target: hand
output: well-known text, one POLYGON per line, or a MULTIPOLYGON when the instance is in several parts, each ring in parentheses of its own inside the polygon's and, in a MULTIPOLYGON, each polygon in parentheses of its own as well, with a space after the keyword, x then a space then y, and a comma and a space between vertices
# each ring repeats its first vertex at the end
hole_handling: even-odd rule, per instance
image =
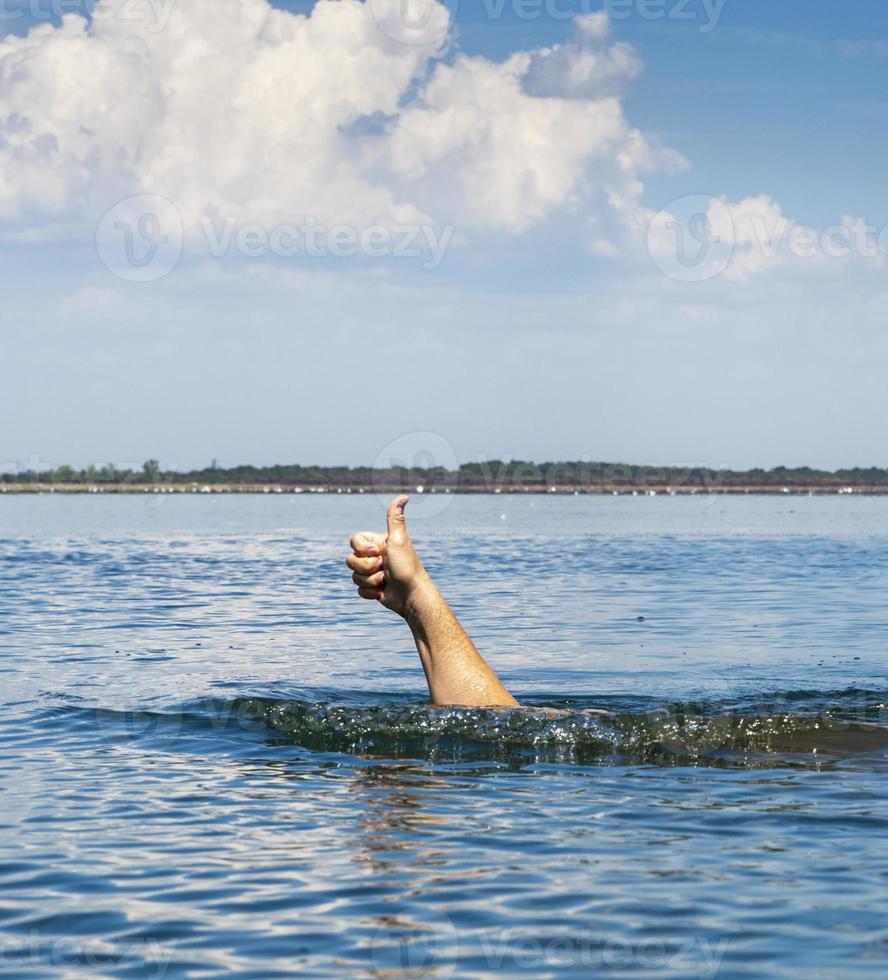
POLYGON ((353 552, 345 561, 353 573, 353 580, 362 598, 377 601, 406 619, 411 599, 427 580, 427 575, 407 533, 403 509, 410 499, 406 496, 399 496, 390 503, 387 512, 387 535, 373 532, 359 532, 353 536, 350 543, 353 552))

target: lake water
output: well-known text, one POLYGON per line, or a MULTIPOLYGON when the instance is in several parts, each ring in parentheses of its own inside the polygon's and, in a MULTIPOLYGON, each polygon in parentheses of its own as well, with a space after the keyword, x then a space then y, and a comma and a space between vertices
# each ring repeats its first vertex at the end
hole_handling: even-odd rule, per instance
POLYGON ((410 635, 394 615, 356 598, 343 559, 352 531, 382 528, 383 503, 372 496, 16 497, 0 496, 0 701, 0 971, 16 976, 469 977, 496 976, 881 977, 888 971, 888 500, 867 498, 421 497, 410 504, 407 521, 422 556, 483 652, 529 711, 504 712, 431 709, 410 635))

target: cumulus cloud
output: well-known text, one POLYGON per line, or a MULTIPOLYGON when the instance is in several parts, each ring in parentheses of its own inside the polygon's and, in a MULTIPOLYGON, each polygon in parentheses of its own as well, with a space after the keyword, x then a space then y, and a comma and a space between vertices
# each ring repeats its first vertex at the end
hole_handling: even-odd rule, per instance
POLYGON ((733 252, 725 273, 729 278, 744 282, 756 274, 781 264, 787 257, 782 244, 792 224, 782 212, 781 207, 767 195, 758 195, 733 204, 724 199, 713 200, 708 213, 712 237, 718 241, 732 243, 733 252))
POLYGON ((274 10, 263 0, 193 0, 175 5, 163 30, 145 20, 106 16, 89 24, 79 16, 67 16, 59 28, 44 24, 23 38, 6 38, 0 46, 0 117, 4 121, 0 151, 0 214, 8 218, 31 212, 53 215, 90 208, 97 198, 142 191, 164 195, 175 202, 187 224, 212 211, 261 220, 311 208, 321 215, 355 222, 416 217, 409 205, 399 206, 388 186, 367 179, 359 162, 361 146, 347 136, 346 127, 371 113, 393 113, 409 84, 424 70, 430 51, 420 46, 397 44, 382 33, 366 6, 355 2, 321 2, 309 18, 274 10))
POLYGON ((722 276, 737 283, 745 283, 754 277, 780 269, 795 274, 841 270, 849 263, 877 270, 885 266, 888 253, 888 233, 866 223, 863 219, 846 216, 832 226, 820 227, 806 225, 786 215, 779 204, 765 193, 733 202, 724 197, 690 195, 654 214, 638 205, 636 213, 638 224, 646 225, 648 250, 655 263, 674 278, 689 282, 701 282, 722 276))
POLYGON ((394 172, 417 199, 472 226, 500 228, 519 232, 540 221, 564 204, 575 203, 588 196, 593 185, 591 170, 596 167, 615 180, 622 169, 619 158, 634 136, 616 99, 584 100, 541 98, 528 95, 521 86, 529 58, 518 54, 502 65, 479 58, 459 58, 454 65, 439 65, 424 90, 420 103, 402 111, 386 145, 394 172))
POLYGON ((577 16, 574 22, 574 37, 570 42, 534 52, 529 58, 524 83, 525 90, 532 95, 548 97, 600 98, 606 95, 621 95, 629 83, 641 73, 643 67, 641 59, 633 47, 624 43, 610 43, 611 26, 606 12, 577 16))
POLYGON ((888 240, 883 229, 872 227, 864 219, 845 215, 840 221, 826 227, 816 227, 804 224, 784 214, 779 204, 764 194, 732 204, 723 200, 723 206, 712 209, 713 231, 732 237, 734 249, 727 276, 739 281, 746 281, 755 275, 790 264, 821 272, 825 267, 839 268, 841 264, 852 262, 875 269, 884 269, 888 246, 888 240), (729 215, 730 227, 720 227, 716 214, 729 215))
POLYGON ((443 3, 424 0, 428 37, 403 39, 393 27, 403 0, 320 0, 306 16, 275 9, 264 0, 195 0, 159 8, 165 18, 124 16, 133 3, 107 0, 90 23, 76 15, 0 41, 0 222, 7 232, 44 226, 52 235, 68 224, 95 221, 111 203, 129 194, 159 194, 174 202, 191 234, 204 218, 268 224, 305 219, 363 227, 378 223, 458 223, 466 228, 520 233, 563 208, 619 210, 641 194, 640 172, 676 161, 627 123, 618 95, 640 70, 640 59, 628 45, 613 42, 604 15, 577 18, 573 39, 558 47, 519 53, 501 63, 478 57, 447 58, 449 13, 443 3))

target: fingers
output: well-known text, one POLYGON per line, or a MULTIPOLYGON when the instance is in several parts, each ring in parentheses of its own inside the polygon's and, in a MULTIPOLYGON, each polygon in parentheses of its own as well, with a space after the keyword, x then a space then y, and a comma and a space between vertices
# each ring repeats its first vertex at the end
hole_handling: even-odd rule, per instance
POLYGON ((408 495, 401 495, 392 500, 388 507, 386 516, 388 532, 389 536, 396 538, 402 536, 406 536, 406 525, 404 511, 409 499, 408 495))
POLYGON ((394 499, 389 506, 387 512, 387 535, 370 532, 359 532, 352 537, 350 543, 353 553, 346 558, 346 563, 353 573, 352 577, 361 598, 369 600, 381 600, 386 582, 386 575, 383 565, 383 559, 387 552, 387 545, 390 537, 395 541, 403 541, 407 539, 404 509, 409 499, 405 494, 394 499))
POLYGON ((384 553, 385 547, 386 535, 367 531, 369 532, 358 532, 350 539, 350 546, 356 555, 364 557, 378 556, 384 553))
POLYGON ((346 562, 347 566, 354 572, 363 575, 371 575, 375 572, 380 571, 383 567, 383 559, 381 556, 371 557, 361 557, 355 554, 347 555, 346 562))

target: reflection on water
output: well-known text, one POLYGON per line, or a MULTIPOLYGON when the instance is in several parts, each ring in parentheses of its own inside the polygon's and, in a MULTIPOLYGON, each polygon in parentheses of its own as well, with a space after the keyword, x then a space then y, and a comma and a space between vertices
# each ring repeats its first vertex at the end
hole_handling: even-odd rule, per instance
POLYGON ((197 976, 202 975, 392 977, 506 976, 883 977, 888 969, 886 915, 886 585, 888 581, 888 500, 737 501, 460 499, 416 534, 470 629, 529 708, 489 712, 428 708, 410 638, 376 610, 353 600, 340 553, 351 530, 379 522, 373 500, 182 500, 148 510, 139 498, 111 500, 0 500, 0 586, 3 590, 0 731, 0 969, 13 975, 197 976))

